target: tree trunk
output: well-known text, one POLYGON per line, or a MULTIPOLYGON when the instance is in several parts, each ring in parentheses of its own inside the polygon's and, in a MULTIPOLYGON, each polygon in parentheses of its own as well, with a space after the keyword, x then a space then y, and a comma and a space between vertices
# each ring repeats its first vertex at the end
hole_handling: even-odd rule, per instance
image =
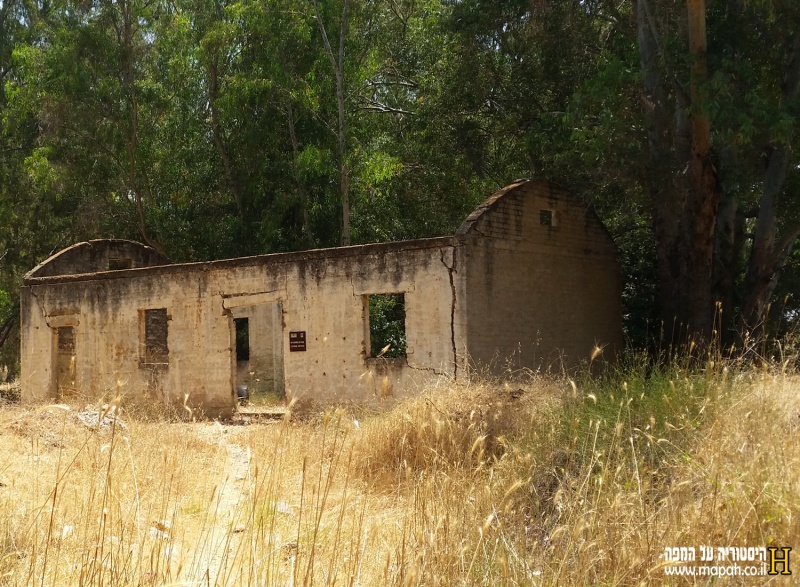
POLYGON ((297 138, 294 120, 294 114, 290 95, 286 97, 286 110, 289 132, 293 155, 292 170, 299 194, 302 208, 302 230, 303 234, 302 239, 306 248, 312 248, 314 243, 310 220, 308 196, 303 184, 298 165, 299 151, 299 143, 297 138))
POLYGON ((637 4, 637 33, 644 88, 643 103, 648 126, 648 190, 651 198, 657 257, 661 315, 667 341, 671 343, 685 342, 692 338, 711 339, 714 326, 713 268, 716 219, 719 197, 715 170, 710 161, 710 122, 703 107, 700 89, 707 77, 705 19, 705 0, 687 0, 689 50, 692 58, 688 97, 665 64, 666 60, 659 42, 655 16, 647 0, 639 0, 637 4))
POLYGON ((715 313, 713 286, 714 242, 719 194, 716 172, 710 160, 710 119, 700 92, 707 79, 705 0, 687 0, 689 46, 692 62, 690 80, 692 149, 689 166, 691 184, 687 223, 689 230, 690 243, 688 249, 689 271, 685 283, 689 289, 687 297, 691 304, 688 323, 691 330, 708 340, 714 335, 715 313))
POLYGON ((139 174, 137 168, 138 135, 139 129, 139 107, 136 86, 136 70, 134 41, 133 37, 135 16, 130 2, 124 1, 119 4, 123 19, 121 32, 117 30, 118 40, 121 44, 122 53, 121 76, 127 95, 131 112, 130 130, 126 144, 126 150, 128 167, 127 172, 127 187, 134 199, 138 221, 138 228, 144 242, 164 255, 164 249, 160 242, 149 234, 144 209, 144 201, 139 183, 139 174))
POLYGON ((661 67, 661 53, 653 22, 653 17, 645 0, 637 2, 637 32, 641 67, 643 74, 643 91, 642 102, 645 116, 648 123, 648 158, 646 168, 647 185, 652 207, 657 259, 659 306, 665 329, 672 331, 679 307, 677 303, 679 278, 679 234, 680 214, 683 204, 677 197, 680 192, 674 188, 674 170, 676 166, 673 142, 675 113, 672 108, 668 85, 661 67))
POLYGON ((345 40, 347 27, 349 0, 344 0, 340 25, 338 62, 335 67, 336 81, 336 95, 338 110, 338 136, 340 167, 340 189, 342 212, 341 246, 349 246, 351 242, 349 187, 349 168, 347 160, 346 127, 346 117, 344 83, 345 40))
POLYGON ((240 190, 235 175, 231 158, 223 142, 217 105, 219 95, 218 66, 218 54, 215 52, 210 58, 209 66, 208 70, 209 74, 209 105, 211 116, 211 123, 213 140, 215 148, 222 162, 227 185, 236 205, 240 219, 245 219, 245 214, 240 190))
MULTIPOLYGON (((781 241, 776 245, 776 214, 780 196, 783 190, 790 159, 789 145, 770 145, 762 192, 745 281, 745 299, 740 325, 743 336, 749 333, 758 334, 765 319, 770 299, 776 285, 780 270, 785 262, 792 245, 800 233, 800 227, 791 228, 781 241)), ((800 33, 794 38, 794 44, 781 90, 781 107, 785 108, 797 99, 800 92, 800 33)))
POLYGON ((339 34, 338 58, 334 53, 328 37, 320 11, 318 1, 314 0, 315 13, 325 48, 334 72, 336 85, 336 96, 338 116, 337 131, 337 144, 340 167, 341 229, 340 245, 345 246, 350 245, 351 239, 349 189, 349 169, 347 160, 346 121, 346 99, 344 87, 345 40, 347 32, 349 5, 349 0, 343 0, 339 34))
POLYGON ((0 326, 0 348, 2 348, 5 344, 20 316, 20 306, 18 301, 14 306, 11 312, 0 326))
POLYGON ((725 347, 735 342, 736 324, 733 311, 736 304, 736 288, 739 271, 739 259, 745 240, 745 218, 738 204, 739 186, 735 178, 735 171, 737 164, 733 149, 725 146, 720 153, 720 203, 718 209, 714 261, 714 284, 713 289, 714 297, 720 304, 720 315, 719 320, 721 341, 725 347))

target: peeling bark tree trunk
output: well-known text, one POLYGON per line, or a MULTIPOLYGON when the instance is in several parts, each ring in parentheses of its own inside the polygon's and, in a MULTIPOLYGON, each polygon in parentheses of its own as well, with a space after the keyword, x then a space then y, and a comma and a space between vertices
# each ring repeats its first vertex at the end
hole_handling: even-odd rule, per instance
MULTIPOLYGON (((723 313, 732 313, 736 280, 735 265, 743 243, 743 216, 737 209, 736 188, 727 181, 722 195, 723 184, 712 162, 710 122, 701 91, 707 80, 706 0, 686 0, 687 36, 690 59, 688 95, 671 72, 659 41, 656 17, 648 0, 637 0, 637 27, 644 91, 644 107, 648 125, 649 164, 647 169, 656 241, 661 312, 669 339, 678 343, 692 337, 710 341, 712 337, 725 335, 717 318, 715 302, 721 300, 723 313)), ((780 240, 776 239, 778 205, 790 164, 791 152, 788 144, 770 144, 768 152, 763 186, 748 265, 742 289, 743 305, 740 326, 741 333, 757 331, 764 322, 769 302, 794 242, 800 235, 800 226, 788 229, 780 240)), ((787 108, 800 96, 800 34, 796 35, 781 90, 781 108, 787 108)), ((722 165, 732 168, 732 153, 721 153, 722 165)))
POLYGON ((716 172, 710 160, 710 121, 700 91, 707 78, 705 0, 687 0, 689 46, 692 62, 690 79, 692 150, 689 162, 689 170, 691 182, 687 223, 690 241, 689 248, 688 286, 687 297, 691 305, 687 322, 691 330, 708 339, 713 335, 715 315, 713 289, 714 240, 719 199, 719 192, 716 172))
POLYGON ((647 0, 639 0, 637 4, 637 32, 644 89, 643 103, 648 125, 648 189, 651 199, 656 243, 661 315, 669 342, 680 342, 696 336, 709 341, 714 329, 713 263, 714 259, 714 241, 719 193, 715 171, 710 161, 710 123, 702 103, 700 88, 707 78, 705 16, 705 0, 687 0, 689 48, 692 60, 688 95, 665 65, 665 57, 660 46, 655 17, 647 0))

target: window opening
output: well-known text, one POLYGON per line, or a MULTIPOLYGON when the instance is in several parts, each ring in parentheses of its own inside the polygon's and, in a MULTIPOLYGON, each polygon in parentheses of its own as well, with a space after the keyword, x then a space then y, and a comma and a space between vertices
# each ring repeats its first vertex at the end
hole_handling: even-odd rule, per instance
POLYGON ((249 361, 250 355, 249 322, 249 318, 234 318, 236 346, 236 361, 238 362, 249 361))
POLYGON ((132 259, 128 258, 122 258, 110 257, 109 260, 109 264, 108 269, 111 271, 128 269, 132 268, 132 259))
POLYGON ((161 364, 168 363, 168 320, 167 311, 164 307, 160 309, 149 309, 144 311, 144 338, 145 346, 144 363, 153 364, 161 364))
POLYGON ((406 358, 406 350, 405 299, 402 293, 394 294, 374 294, 368 296, 369 319, 369 335, 370 357, 406 358))
POLYGON ((543 209, 540 212, 540 221, 541 225, 548 226, 554 226, 553 210, 543 209))

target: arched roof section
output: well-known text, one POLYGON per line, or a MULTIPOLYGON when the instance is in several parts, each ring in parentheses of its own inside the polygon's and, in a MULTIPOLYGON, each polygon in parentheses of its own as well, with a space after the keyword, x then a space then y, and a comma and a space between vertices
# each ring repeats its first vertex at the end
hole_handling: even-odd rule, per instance
POLYGON ((521 238, 523 232, 539 233, 543 228, 542 239, 545 235, 549 238, 564 230, 576 228, 595 234, 595 238, 609 246, 609 251, 616 255, 616 249, 611 236, 591 206, 570 192, 546 180, 532 179, 521 179, 499 190, 473 210, 457 230, 456 235, 462 237, 491 237, 516 239, 521 238))
POLYGON ((27 274, 24 278, 32 278, 84 274, 164 265, 169 264, 169 260, 153 248, 134 241, 121 239, 99 239, 86 242, 77 243, 53 255, 38 265, 27 274))
POLYGON ((476 231, 477 226, 485 215, 489 213, 500 204, 503 199, 511 194, 520 187, 532 180, 523 179, 515 182, 499 190, 493 194, 472 211, 457 230, 455 235, 467 235, 476 231))

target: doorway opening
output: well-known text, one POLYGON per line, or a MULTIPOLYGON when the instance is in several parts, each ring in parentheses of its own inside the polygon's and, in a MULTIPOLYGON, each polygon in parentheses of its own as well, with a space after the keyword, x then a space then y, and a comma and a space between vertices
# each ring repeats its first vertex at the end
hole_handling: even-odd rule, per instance
POLYGON ((236 359, 237 363, 249 361, 250 355, 249 324, 249 320, 247 317, 234 319, 236 343, 236 359))
POLYGON ((248 397, 251 404, 261 405, 282 404, 285 398, 283 362, 283 324, 282 307, 279 301, 231 308, 231 334, 232 338, 231 351, 233 388, 238 398, 248 397))

